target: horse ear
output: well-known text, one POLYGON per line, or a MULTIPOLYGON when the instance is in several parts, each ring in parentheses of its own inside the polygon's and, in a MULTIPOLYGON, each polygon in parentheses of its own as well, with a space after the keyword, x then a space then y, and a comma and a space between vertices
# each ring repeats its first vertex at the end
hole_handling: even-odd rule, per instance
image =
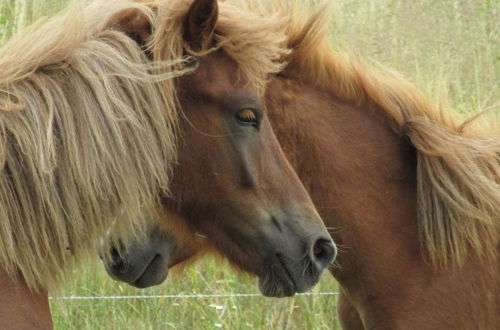
POLYGON ((218 16, 218 7, 217 0, 194 0, 188 12, 184 22, 184 39, 193 51, 200 51, 208 49, 213 41, 213 36, 218 16))
POLYGON ((114 17, 108 24, 110 26, 122 31, 129 36, 134 40, 141 46, 145 46, 149 40, 152 32, 152 29, 150 20, 144 13, 137 9, 128 9, 122 11, 114 17))

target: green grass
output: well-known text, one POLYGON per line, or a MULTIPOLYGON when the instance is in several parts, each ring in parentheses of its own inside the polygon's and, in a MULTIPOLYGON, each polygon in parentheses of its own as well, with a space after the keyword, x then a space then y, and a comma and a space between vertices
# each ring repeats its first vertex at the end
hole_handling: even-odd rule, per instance
POLYGON ((461 112, 468 112, 485 108, 499 102, 500 96, 500 1, 496 0, 487 1, 451 0, 438 1, 432 0, 417 0, 413 1, 397 0, 340 0, 338 4, 338 16, 332 30, 332 38, 337 42, 341 41, 370 61, 376 61, 397 70, 434 98, 447 94, 452 107, 461 112))
MULTIPOLYGON (((369 61, 377 62, 396 69, 419 86, 437 101, 440 94, 447 94, 452 107, 464 113, 495 105, 500 99, 500 2, 496 0, 414 0, 337 0, 337 16, 331 27, 331 39, 338 45, 345 45, 369 61)), ((56 329, 155 329, 173 328, 216 329, 220 327, 231 329, 262 328, 315 329, 338 329, 335 313, 336 296, 302 296, 289 299, 273 299, 257 297, 182 299, 51 301, 56 329)), ((119 295, 216 293, 220 294, 250 292, 256 292, 255 280, 246 276, 238 275, 228 266, 206 260, 177 278, 171 279, 162 286, 145 290, 137 290, 109 279, 99 265, 91 265, 82 272, 78 272, 57 295, 119 295)), ((17 30, 40 16, 56 12, 66 0, 0 0, 0 44, 17 30)), ((336 282, 327 274, 315 290, 320 291, 337 291, 336 282)))
MULTIPOLYGON (((335 310, 336 296, 299 296, 292 298, 282 299, 259 297, 139 299, 113 300, 51 300, 56 329, 140 329, 177 328, 214 329, 218 328, 237 329, 269 328, 276 329, 338 329, 335 310)), ((110 279, 99 264, 86 268, 82 274, 78 274, 58 295, 89 296, 124 295, 172 295, 204 293, 209 294, 257 293, 255 278, 233 272, 227 264, 207 259, 180 275, 171 276, 168 282, 158 287, 140 290, 110 279)), ((331 276, 324 276, 314 291, 333 292, 338 290, 336 282, 331 276)))
POLYGON ((28 25, 37 19, 45 16, 49 16, 60 10, 69 1, 65 0, 0 0, 0 45, 4 42, 18 30, 28 25))

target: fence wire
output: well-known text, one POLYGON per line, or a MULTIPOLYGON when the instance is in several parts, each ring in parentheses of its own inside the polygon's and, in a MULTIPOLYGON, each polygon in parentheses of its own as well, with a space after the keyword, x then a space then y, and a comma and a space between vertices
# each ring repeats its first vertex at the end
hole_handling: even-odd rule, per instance
MULTIPOLYGON (((220 298, 243 297, 264 297, 260 294, 256 293, 236 293, 232 294, 192 294, 170 295, 134 295, 112 296, 73 296, 49 297, 49 299, 54 300, 109 300, 132 299, 185 299, 208 298, 220 298)), ((314 296, 316 295, 321 296, 338 295, 338 292, 308 292, 306 293, 300 293, 295 296, 314 296)))

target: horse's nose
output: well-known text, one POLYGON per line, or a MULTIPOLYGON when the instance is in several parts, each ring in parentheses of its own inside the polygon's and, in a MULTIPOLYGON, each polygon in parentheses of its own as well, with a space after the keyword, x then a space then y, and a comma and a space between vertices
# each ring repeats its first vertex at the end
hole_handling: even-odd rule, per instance
POLYGON ((320 238, 315 241, 312 245, 310 251, 310 258, 313 264, 317 270, 321 272, 331 264, 335 258, 337 250, 335 245, 331 239, 324 238, 320 238))
POLYGON ((120 257, 118 251, 114 248, 113 247, 111 251, 112 263, 110 267, 113 273, 116 274, 123 274, 127 272, 129 267, 129 265, 124 258, 120 257))

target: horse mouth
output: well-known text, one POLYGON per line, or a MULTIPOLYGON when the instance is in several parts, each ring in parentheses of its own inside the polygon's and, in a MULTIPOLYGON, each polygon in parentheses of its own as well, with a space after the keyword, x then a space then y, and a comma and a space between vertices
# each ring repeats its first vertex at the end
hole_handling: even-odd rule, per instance
POLYGON ((151 281, 151 277, 154 277, 154 273, 156 273, 155 267, 159 264, 161 256, 160 254, 155 254, 140 273, 138 273, 137 277, 133 280, 128 283, 133 286, 139 288, 144 288, 160 284, 156 281, 151 281))
POLYGON ((277 262, 275 262, 273 267, 271 267, 269 272, 264 275, 259 277, 259 287, 261 292, 264 296, 273 297, 289 297, 294 295, 298 292, 297 290, 298 286, 284 259, 284 256, 277 252, 276 256, 277 262))
POLYGON ((279 253, 276 254, 276 255, 279 262, 286 276, 291 284, 289 292, 290 293, 285 295, 287 296, 292 296, 298 291, 298 287, 296 282, 293 276, 285 263, 283 255, 279 253))

